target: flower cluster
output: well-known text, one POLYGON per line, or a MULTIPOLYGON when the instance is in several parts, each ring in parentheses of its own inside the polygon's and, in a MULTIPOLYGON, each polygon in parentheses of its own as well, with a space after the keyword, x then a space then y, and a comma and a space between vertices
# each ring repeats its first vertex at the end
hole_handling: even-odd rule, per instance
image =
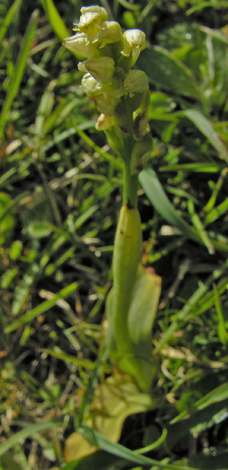
POLYGON ((121 154, 121 140, 131 135, 137 142, 132 157, 133 167, 132 172, 137 171, 139 161, 150 151, 152 138, 149 131, 149 127, 146 117, 149 90, 148 77, 143 71, 132 69, 140 53, 146 46, 146 38, 144 32, 135 28, 122 32, 120 25, 115 21, 110 21, 107 12, 103 7, 94 5, 82 8, 79 23, 75 25, 76 34, 65 39, 65 48, 86 58, 83 62, 79 62, 78 67, 84 74, 82 81, 82 85, 87 96, 93 100, 100 114, 96 126, 97 130, 105 130, 110 145, 116 152, 121 154), (137 110, 136 115, 133 120, 133 113, 137 110))
POLYGON ((130 70, 136 61, 140 53, 146 46, 146 41, 145 34, 141 31, 136 29, 128 30, 122 34, 120 25, 115 21, 109 21, 107 11, 102 7, 95 5, 81 8, 80 22, 75 25, 76 34, 65 40, 65 46, 70 50, 88 59, 78 64, 79 70, 85 72, 82 82, 82 84, 86 94, 93 99, 99 112, 108 116, 112 116, 121 97, 129 93, 131 97, 136 93, 143 93, 148 90, 148 79, 146 74, 142 71, 130 70))

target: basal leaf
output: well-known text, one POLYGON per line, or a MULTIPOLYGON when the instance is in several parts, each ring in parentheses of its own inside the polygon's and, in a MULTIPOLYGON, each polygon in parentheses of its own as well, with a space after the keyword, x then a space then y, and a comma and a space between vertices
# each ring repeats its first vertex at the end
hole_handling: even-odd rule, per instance
MULTIPOLYGON (((151 395, 140 392, 138 388, 131 378, 131 377, 125 374, 115 374, 107 379, 96 389, 94 399, 86 423, 87 425, 103 434, 106 438, 113 442, 117 442, 120 436, 124 420, 129 415, 145 411, 152 408, 157 405, 151 395)), ((91 444, 81 433, 75 432, 67 439, 65 450, 65 455, 66 463, 90 454, 95 451, 97 447, 91 444)))

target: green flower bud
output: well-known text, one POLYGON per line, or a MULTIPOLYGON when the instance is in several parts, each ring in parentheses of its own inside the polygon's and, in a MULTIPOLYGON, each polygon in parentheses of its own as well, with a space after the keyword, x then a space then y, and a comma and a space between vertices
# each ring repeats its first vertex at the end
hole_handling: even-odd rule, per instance
POLYGON ((83 72, 88 72, 98 81, 102 83, 109 83, 111 80, 114 72, 115 64, 114 60, 112 58, 108 57, 102 57, 100 58, 90 59, 83 62, 84 63, 80 62, 78 65, 79 70, 83 72))
POLYGON ((87 73, 83 76, 82 81, 82 85, 86 95, 90 96, 94 96, 97 94, 101 93, 102 85, 93 77, 92 77, 90 73, 87 73))
POLYGON ((152 142, 153 140, 151 135, 149 131, 141 140, 135 143, 132 153, 131 157, 130 170, 132 175, 136 175, 145 168, 152 148, 152 142))
POLYGON ((129 92, 130 97, 131 97, 136 93, 143 93, 147 91, 149 87, 148 78, 144 71, 138 70, 130 70, 128 73, 124 82, 124 86, 127 92, 129 92))
POLYGON ((136 62, 141 51, 145 49, 146 47, 146 38, 145 34, 141 30, 135 29, 129 29, 123 33, 123 47, 122 52, 121 50, 122 55, 129 57, 131 53, 132 57, 132 61, 131 66, 136 62))
POLYGON ((90 12, 99 14, 102 22, 106 20, 108 20, 108 14, 105 8, 101 7, 97 5, 93 5, 86 7, 82 7, 80 10, 82 14, 83 15, 90 12))
POLYGON ((82 14, 80 17, 80 22, 74 26, 76 26, 75 31, 84 32, 87 36, 89 43, 93 43, 98 41, 101 29, 101 25, 104 21, 108 19, 108 15, 105 9, 101 7, 97 6, 93 6, 89 7, 83 7, 81 10, 82 14))
POLYGON ((100 42, 101 40, 101 45, 98 47, 102 48, 107 44, 109 44, 120 41, 122 38, 122 33, 121 28, 118 22, 114 21, 104 21, 102 24, 102 28, 100 32, 99 39, 100 42))
POLYGON ((95 56, 97 49, 97 44, 93 44, 88 42, 88 38, 86 34, 84 33, 78 33, 66 39, 65 38, 65 42, 64 46, 72 52, 84 56, 84 57, 91 58, 95 56))

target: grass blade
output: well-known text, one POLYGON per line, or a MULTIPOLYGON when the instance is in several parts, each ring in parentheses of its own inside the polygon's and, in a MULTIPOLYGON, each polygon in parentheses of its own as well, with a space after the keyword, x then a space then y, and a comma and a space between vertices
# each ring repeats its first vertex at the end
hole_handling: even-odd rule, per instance
POLYGON ((41 2, 48 18, 51 25, 56 35, 60 40, 62 43, 66 37, 70 36, 70 34, 64 23, 61 18, 52 0, 41 0, 41 2))
POLYGON ((228 267, 228 260, 221 267, 221 268, 214 271, 208 278, 205 283, 202 283, 190 298, 176 317, 176 320, 174 320, 166 331, 164 335, 155 349, 154 352, 155 353, 159 352, 164 346, 171 338, 176 330, 181 327, 182 322, 186 320, 187 315, 195 308, 198 302, 206 293, 209 287, 215 280, 219 278, 228 267))
POLYGON ((8 12, 1 25, 0 32, 0 44, 1 44, 8 28, 17 11, 21 4, 22 0, 16 0, 11 7, 8 12))
POLYGON ((57 426, 58 424, 52 421, 45 421, 47 422, 38 423, 30 425, 8 438, 7 441, 0 444, 0 456, 2 455, 19 442, 23 439, 25 439, 34 435, 34 433, 37 433, 49 428, 57 426))
POLYGON ((0 117, 0 139, 4 136, 4 131, 7 121, 8 115, 14 100, 17 95, 24 73, 32 42, 34 38, 35 31, 38 23, 39 10, 35 10, 31 17, 25 33, 22 46, 16 63, 15 70, 9 85, 9 90, 6 97, 0 117))
POLYGON ((45 312, 51 308, 57 303, 59 299, 64 299, 70 295, 77 289, 79 284, 75 282, 68 286, 64 288, 58 293, 54 295, 52 299, 44 301, 44 302, 36 307, 25 314, 19 319, 12 323, 12 324, 5 328, 5 332, 8 333, 13 331, 22 325, 32 320, 38 316, 39 315, 45 312))
POLYGON ((184 112, 180 114, 182 114, 189 118, 195 125, 204 135, 215 149, 221 157, 223 159, 228 163, 228 152, 225 146, 218 135, 213 126, 207 118, 199 111, 195 109, 188 109, 190 110, 182 111, 184 112))
POLYGON ((143 465, 149 465, 147 466, 155 465, 159 468, 174 470, 197 470, 192 468, 184 466, 177 466, 174 464, 166 464, 144 456, 136 453, 120 444, 111 442, 107 439, 99 432, 92 429, 87 426, 83 426, 79 431, 84 437, 92 442, 92 443, 106 451, 111 453, 125 460, 126 460, 143 465))
POLYGON ((166 220, 172 225, 176 226, 183 233, 194 240, 199 242, 200 238, 196 231, 185 222, 179 215, 170 202, 163 189, 159 181, 155 172, 151 169, 146 169, 141 172, 139 176, 139 180, 148 198, 154 207, 164 218, 166 220))

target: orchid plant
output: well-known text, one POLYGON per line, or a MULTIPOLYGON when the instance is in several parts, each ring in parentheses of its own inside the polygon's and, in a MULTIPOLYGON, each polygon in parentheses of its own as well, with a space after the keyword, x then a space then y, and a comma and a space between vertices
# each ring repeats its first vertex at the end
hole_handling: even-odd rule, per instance
MULTIPOLYGON (((110 21, 106 9, 95 5, 82 8, 79 23, 75 25, 75 34, 65 40, 65 48, 86 58, 77 67, 83 72, 82 85, 87 96, 93 100, 100 114, 96 124, 96 129, 105 131, 110 146, 116 155, 122 158, 124 171, 123 184, 123 205, 120 212, 114 244, 113 263, 113 286, 108 295, 106 306, 108 325, 106 336, 106 345, 110 359, 121 373, 130 375, 130 388, 134 387, 134 393, 151 394, 153 380, 156 369, 152 348, 151 333, 160 293, 161 281, 151 268, 144 268, 140 262, 142 253, 142 235, 140 217, 137 206, 138 174, 146 165, 152 146, 152 138, 147 117, 147 111, 149 104, 149 85, 147 75, 142 71, 133 68, 141 51, 147 47, 145 33, 137 29, 132 29, 122 32, 120 25, 115 21, 110 21)), ((67 460, 71 459, 72 448, 74 458, 75 438, 68 443, 67 460)), ((88 422, 92 425, 91 415, 88 422)), ((150 399, 146 406, 151 406, 150 399)))

